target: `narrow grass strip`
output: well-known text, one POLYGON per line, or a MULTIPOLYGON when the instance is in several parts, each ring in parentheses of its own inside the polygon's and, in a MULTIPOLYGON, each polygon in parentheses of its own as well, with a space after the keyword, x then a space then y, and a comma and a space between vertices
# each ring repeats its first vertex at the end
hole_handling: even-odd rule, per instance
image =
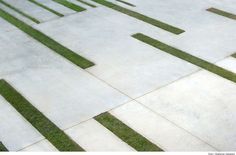
POLYGON ((133 35, 131 36, 141 41, 150 45, 163 51, 179 58, 189 62, 204 69, 216 74, 231 81, 236 82, 236 74, 221 67, 214 65, 216 64, 211 63, 199 58, 185 52, 170 46, 166 44, 152 38, 143 34, 139 33, 133 35))
POLYGON ((73 10, 77 12, 81 12, 86 10, 86 9, 82 7, 70 2, 66 0, 52 0, 60 4, 73 10))
POLYGON ((231 56, 235 58, 236 58, 236 53, 231 56))
POLYGON ((115 117, 107 112, 105 113, 103 113, 95 117, 96 122, 97 121, 112 132, 122 140, 132 147, 138 151, 163 151, 162 149, 157 146, 141 135, 137 133, 137 132, 130 128, 115 117))
POLYGON ((77 1, 89 6, 95 8, 96 6, 90 3, 86 2, 82 0, 77 0, 77 1))
POLYGON ((58 150, 63 151, 83 151, 83 149, 71 139, 61 130, 52 122, 38 110, 30 103, 19 93, 9 84, 4 80, 0 80, 0 95, 2 95, 19 113, 36 128, 39 132, 55 146, 58 150))
POLYGON ((207 11, 220 15, 231 19, 236 20, 236 15, 222 10, 220 10, 216 8, 211 8, 207 9, 207 11))
POLYGON ((160 28, 172 33, 176 34, 180 34, 184 32, 184 30, 180 29, 175 27, 162 22, 157 20, 144 15, 139 13, 125 8, 115 4, 111 2, 105 1, 107 0, 91 0, 93 1, 110 8, 125 14, 135 18, 139 20, 143 21, 152 25, 160 28))
POLYGON ((3 142, 0 142, 0 152, 7 152, 8 151, 6 147, 1 143, 3 142))
POLYGON ((128 2, 121 0, 115 0, 117 1, 124 4, 134 7, 136 6, 128 2))
POLYGON ((40 21, 29 15, 23 12, 11 5, 2 0, 0 0, 0 4, 1 3, 6 6, 20 14, 25 17, 38 24, 40 23, 40 21))
POLYGON ((42 8, 43 8, 48 11, 55 14, 60 17, 63 17, 64 15, 46 6, 34 0, 27 0, 30 2, 42 8))
POLYGON ((94 65, 92 62, 86 59, 75 53, 69 49, 60 44, 49 37, 41 32, 26 24, 8 13, 0 9, 0 17, 1 17, 10 23, 17 27, 21 30, 26 33, 33 38, 37 40, 46 46, 54 51, 67 59, 76 65, 84 69, 90 67, 94 65))

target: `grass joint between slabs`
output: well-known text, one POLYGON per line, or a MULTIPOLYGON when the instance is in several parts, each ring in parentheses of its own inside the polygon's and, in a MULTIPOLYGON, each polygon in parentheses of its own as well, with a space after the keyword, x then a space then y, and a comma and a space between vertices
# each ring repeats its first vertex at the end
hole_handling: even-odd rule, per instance
POLYGON ((0 17, 1 17, 24 32, 30 36, 43 44, 57 53, 70 61, 76 65, 84 69, 90 67, 94 65, 94 63, 86 59, 74 52, 60 44, 49 37, 41 32, 28 25, 11 15, 1 9, 0 10, 0 17))
POLYGON ((231 56, 235 58, 236 58, 236 53, 231 56))
POLYGON ((186 31, 183 30, 178 28, 165 23, 160 21, 144 15, 139 13, 125 8, 115 4, 111 2, 109 2, 105 0, 91 0, 93 1, 100 4, 112 9, 116 10, 117 11, 123 13, 127 15, 135 18, 142 21, 150 24, 172 33, 175 34, 180 34, 186 31))
POLYGON ((40 23, 40 21, 33 17, 21 11, 8 3, 4 2, 6 1, 0 0, 0 3, 11 9, 25 17, 38 24, 40 23))
POLYGON ((30 2, 40 7, 45 9, 50 12, 55 14, 60 17, 63 17, 64 15, 46 6, 40 3, 35 0, 27 0, 30 2))
POLYGON ((2 143, 1 141, 0 143, 0 152, 7 152, 8 150, 2 143))
POLYGON ((236 74, 223 68, 211 63, 197 57, 180 50, 170 46, 157 40, 143 34, 139 33, 132 35, 132 37, 143 42, 152 46, 163 51, 179 58, 189 62, 204 69, 209 71, 222 77, 236 83, 236 74))
POLYGON ((96 6, 90 3, 86 2, 82 0, 76 0, 79 2, 89 6, 95 8, 96 6))
POLYGON ((220 15, 231 19, 236 20, 236 15, 222 10, 215 8, 211 7, 213 8, 208 8, 207 11, 220 15))
POLYGON ((80 6, 70 2, 66 0, 53 0, 53 1, 58 3, 64 6, 73 10, 77 12, 81 12, 86 10, 86 9, 80 6))
POLYGON ((16 110, 42 134, 49 141, 59 150, 62 151, 83 151, 83 149, 77 144, 72 140, 61 130, 52 122, 38 110, 28 101, 8 83, 4 80, 0 80, 0 95, 8 101, 16 110))
POLYGON ((129 6, 136 7, 136 6, 128 2, 121 0, 115 0, 121 3, 125 4, 129 6))
POLYGON ((97 121, 112 132, 122 140, 132 147, 138 151, 163 151, 163 150, 135 131, 129 127, 112 115, 110 113, 106 112, 99 115, 94 118, 97 121))

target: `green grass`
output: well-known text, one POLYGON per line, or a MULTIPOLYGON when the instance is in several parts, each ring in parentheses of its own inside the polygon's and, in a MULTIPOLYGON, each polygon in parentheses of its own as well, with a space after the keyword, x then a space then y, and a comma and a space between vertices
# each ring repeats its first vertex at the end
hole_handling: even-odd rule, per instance
POLYGON ((39 21, 33 17, 29 15, 27 15, 27 14, 23 12, 11 5, 2 0, 0 0, 0 4, 1 3, 6 6, 20 14, 34 22, 38 24, 41 22, 39 21))
POLYGON ((180 34, 184 32, 184 30, 180 29, 175 27, 162 22, 157 20, 144 15, 139 13, 122 7, 113 3, 109 2, 105 0, 91 0, 93 1, 110 8, 125 14, 135 18, 139 20, 143 21, 152 25, 160 28, 172 33, 176 34, 180 34))
POLYGON ((34 0, 27 0, 32 3, 33 3, 38 6, 47 10, 50 12, 55 14, 60 17, 63 17, 64 15, 46 6, 34 0))
POLYGON ((52 0, 60 4, 73 10, 77 12, 81 12, 86 10, 86 9, 77 5, 66 0, 52 0))
POLYGON ((61 130, 52 122, 38 110, 30 103, 19 93, 9 84, 4 80, 0 80, 0 95, 2 95, 19 113, 28 121, 47 139, 59 150, 62 151, 83 151, 83 149, 77 144, 72 140, 61 130))
POLYGON ((231 56, 235 58, 236 58, 236 53, 231 56))
POLYGON ((95 117, 96 122, 97 121, 108 129, 112 132, 122 140, 132 147, 138 151, 163 151, 160 148, 132 129, 130 128, 112 115, 107 112, 106 112, 95 117))
POLYGON ((41 32, 28 25, 11 15, 1 9, 0 10, 0 17, 1 17, 21 30, 26 33, 30 36, 43 44, 54 51, 70 61, 76 65, 84 69, 90 67, 94 65, 92 62, 86 59, 75 53, 69 49, 60 44, 49 37, 41 32))
POLYGON ((134 7, 136 6, 130 3, 122 0, 115 0, 117 1, 130 6, 134 7))
POLYGON ((152 38, 140 33, 138 33, 131 36, 139 40, 152 46, 170 54, 184 60, 189 62, 204 69, 216 74, 233 82, 236 82, 236 74, 221 67, 217 66, 216 65, 206 61, 194 56, 189 54, 185 52, 170 46, 166 44, 152 38))
POLYGON ((1 143, 3 142, 0 142, 0 152, 7 152, 8 151, 6 147, 1 143))
POLYGON ((236 20, 236 15, 225 11, 214 8, 210 8, 208 9, 207 10, 207 11, 220 15, 231 19, 236 20))
POLYGON ((87 5, 91 7, 95 8, 96 6, 90 3, 86 2, 82 0, 77 0, 77 1, 87 5))

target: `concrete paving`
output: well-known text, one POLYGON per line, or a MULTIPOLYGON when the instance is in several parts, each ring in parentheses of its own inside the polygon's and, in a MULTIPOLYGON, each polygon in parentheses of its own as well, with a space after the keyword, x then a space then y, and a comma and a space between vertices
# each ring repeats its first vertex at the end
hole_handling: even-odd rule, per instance
POLYGON ((134 149, 117 137, 110 131, 93 119, 92 119, 71 128, 65 131, 70 137, 87 151, 134 151, 134 149))
POLYGON ((24 152, 55 152, 59 151, 47 140, 45 139, 37 143, 25 148, 19 151, 24 152))
POLYGON ((236 122, 235 118, 236 118, 235 112, 236 108, 235 104, 236 98, 235 94, 236 90, 236 85, 232 82, 215 75, 206 71, 200 71, 196 73, 189 76, 161 89, 137 99, 140 102, 157 113, 174 123, 178 126, 186 130, 195 136, 221 151, 234 151, 236 148, 236 133, 235 135, 236 122))
POLYGON ((236 75, 236 58, 232 57, 227 57, 229 58, 223 59, 223 60, 216 63, 217 65, 222 67, 230 71, 235 73, 236 75))
POLYGON ((45 138, 28 122, 1 96, 0 97, 0 138, 1 140, 9 151, 17 151, 26 147, 43 139, 45 138))

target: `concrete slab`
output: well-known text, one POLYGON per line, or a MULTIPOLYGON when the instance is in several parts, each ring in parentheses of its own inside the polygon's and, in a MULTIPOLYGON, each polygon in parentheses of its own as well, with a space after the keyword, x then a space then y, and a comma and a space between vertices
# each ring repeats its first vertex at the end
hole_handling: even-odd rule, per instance
POLYGON ((49 20, 58 18, 58 16, 38 6, 26 0, 7 0, 7 4, 8 3, 22 11, 35 18, 41 22, 49 21, 49 20))
MULTIPOLYGON (((108 11, 103 11, 107 9, 100 8, 91 10, 55 21, 34 26, 41 31, 47 34, 56 40, 71 48, 71 49, 83 51, 83 55, 97 64, 96 65, 86 70, 113 86, 128 95, 134 98, 142 95, 164 85, 189 74, 197 70, 198 68, 191 64, 162 52, 130 37, 129 35, 134 31, 131 27, 127 29, 119 24, 110 21, 97 16, 98 15, 105 16, 109 16, 108 11), (97 24, 90 24, 95 23, 97 24)), ((111 17, 114 19, 121 18, 119 14, 115 14, 111 13, 111 17)), ((127 19, 131 22, 126 25, 131 26, 136 24, 130 24, 135 20, 133 19, 127 19)))
POLYGON ((216 151, 216 150, 204 142, 187 132, 181 128, 177 127, 176 125, 160 116, 138 103, 133 101, 112 110, 111 113, 112 114, 133 129, 160 147, 165 151, 216 151))
POLYGON ((222 151, 236 151, 236 133, 235 135, 236 122, 235 118, 236 118, 235 112, 236 108, 235 104, 236 98, 235 94, 236 90, 236 85, 232 82, 206 71, 200 71, 200 72, 193 74, 170 85, 160 89, 143 97, 138 99, 143 104, 162 116, 174 123, 180 127, 185 129, 193 135, 203 140, 209 144, 222 151))
POLYGON ((64 15, 68 15, 71 14, 76 13, 76 12, 66 7, 55 2, 51 0, 35 0, 38 2, 45 5, 46 6, 64 15))
POLYGON ((65 131, 70 137, 87 151, 135 151, 134 149, 117 137, 110 131, 93 119, 92 119, 66 130, 65 131))
POLYGON ((1 140, 9 151, 17 151, 26 147, 43 139, 45 138, 28 122, 1 96, 0 97, 0 138, 1 140))
POLYGON ((225 59, 216 63, 217 65, 222 67, 235 73, 236 73, 236 58, 232 57, 229 57, 225 59))
POLYGON ((126 102, 130 99, 109 86, 73 64, 41 44, 33 40, 28 41, 28 39, 25 34, 16 34, 21 38, 21 42, 5 32, 4 38, 4 42, 7 46, 1 46, 0 54, 2 55, 0 77, 5 79, 27 99, 32 104, 58 126, 62 129, 68 128, 108 110, 126 102), (27 43, 23 42, 27 41, 27 43))
POLYGON ((37 143, 25 148, 19 151, 24 152, 55 152, 59 151, 47 140, 45 139, 37 143))

